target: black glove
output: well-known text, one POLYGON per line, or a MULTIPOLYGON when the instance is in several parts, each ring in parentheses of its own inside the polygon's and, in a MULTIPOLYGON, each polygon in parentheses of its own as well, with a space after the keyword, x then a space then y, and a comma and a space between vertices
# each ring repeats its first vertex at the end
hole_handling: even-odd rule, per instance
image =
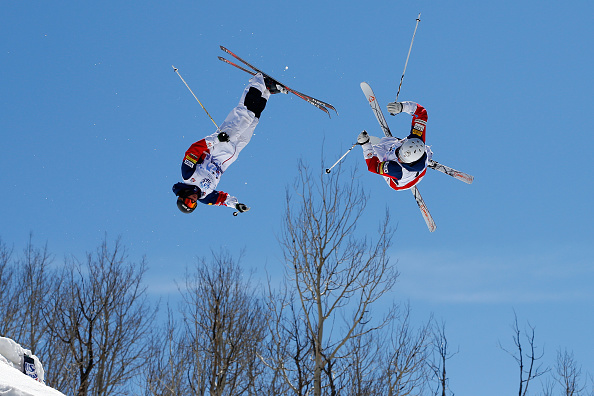
POLYGON ((246 206, 246 205, 242 203, 239 203, 235 206, 238 211, 242 213, 250 210, 250 208, 246 206))
POLYGON ((229 140, 229 135, 225 132, 220 132, 217 136, 219 141, 222 142, 228 142, 229 140))
POLYGON ((272 94, 282 93, 287 94, 288 92, 286 88, 273 79, 265 75, 264 79, 265 85, 269 92, 272 94))

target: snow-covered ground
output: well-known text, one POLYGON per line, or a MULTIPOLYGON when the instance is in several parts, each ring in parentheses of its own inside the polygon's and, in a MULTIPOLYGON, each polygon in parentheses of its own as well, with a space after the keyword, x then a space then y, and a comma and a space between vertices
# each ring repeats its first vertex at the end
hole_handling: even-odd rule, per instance
POLYGON ((55 396, 63 395, 62 393, 44 385, 44 371, 41 363, 38 358, 31 353, 31 351, 23 348, 13 340, 5 337, 0 337, 0 396, 40 396, 44 395, 55 396), (23 368, 27 371, 28 375, 23 372, 23 368))
POLYGON ((0 361, 0 396, 64 396, 64 394, 37 381, 9 365, 4 362, 0 361))

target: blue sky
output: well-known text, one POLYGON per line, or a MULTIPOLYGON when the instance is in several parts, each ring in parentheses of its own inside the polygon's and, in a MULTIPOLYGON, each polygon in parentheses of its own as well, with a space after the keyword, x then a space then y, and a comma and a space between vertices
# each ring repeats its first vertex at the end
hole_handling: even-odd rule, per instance
MULTIPOLYGON (((410 302, 418 321, 432 313, 445 321, 450 343, 461 350, 450 362, 451 389, 458 395, 501 395, 517 391, 516 363, 496 346, 498 341, 512 348, 511 327, 515 310, 521 325, 529 321, 536 329, 537 344, 545 346, 545 363, 553 364, 557 347, 572 350, 586 372, 594 373, 592 232, 593 198, 591 166, 594 48, 593 5, 587 1, 549 2, 530 1, 458 2, 405 1, 348 4, 336 2, 232 2, 4 2, 0 16, 1 47, 0 164, 0 237, 16 247, 24 246, 31 230, 37 243, 47 243, 57 257, 94 250, 104 236, 122 236, 133 260, 146 255, 151 267, 148 277, 153 294, 174 293, 174 282, 196 258, 225 246, 236 252, 246 247, 245 266, 276 272, 282 265, 276 234, 280 230, 286 186, 295 177, 298 158, 316 166, 330 166, 353 142, 363 128, 378 136, 381 132, 358 84, 369 81, 383 107, 395 98, 418 12, 423 13, 399 98, 424 104, 429 114, 427 138, 437 161, 476 176, 470 186, 432 170, 418 186, 437 224, 437 232, 429 234, 410 193, 390 191, 382 179, 364 171, 359 147, 344 160, 345 167, 360 165, 360 178, 371 197, 361 228, 372 236, 388 205, 397 230, 392 256, 402 274, 393 296, 410 302), (179 164, 184 151, 193 142, 214 131, 213 125, 170 67, 174 64, 219 125, 240 96, 248 75, 216 60, 222 44, 292 87, 335 105, 341 116, 331 118, 293 95, 273 95, 250 144, 218 185, 253 208, 249 214, 233 217, 229 208, 200 207, 191 217, 178 213, 170 188, 179 178, 179 164)), ((388 118, 393 133, 404 135, 411 120, 406 116, 388 118)))

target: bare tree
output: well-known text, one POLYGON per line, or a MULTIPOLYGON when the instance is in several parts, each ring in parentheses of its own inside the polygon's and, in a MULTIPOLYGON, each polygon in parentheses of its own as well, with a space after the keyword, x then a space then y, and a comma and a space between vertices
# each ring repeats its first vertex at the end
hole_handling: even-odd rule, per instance
POLYGON ((555 368, 553 376, 556 382, 562 385, 563 395, 568 396, 577 396, 581 394, 586 387, 586 380, 582 385, 582 367, 576 361, 572 352, 558 350, 555 368))
POLYGON ((519 396, 526 396, 528 393, 528 388, 531 380, 540 376, 548 372, 549 368, 543 368, 542 364, 537 363, 544 354, 544 349, 539 354, 535 342, 535 328, 528 323, 527 328, 524 334, 528 342, 528 352, 524 351, 522 343, 521 331, 519 327, 516 313, 514 311, 514 322, 512 328, 514 333, 513 340, 518 352, 512 352, 506 349, 499 343, 499 347, 513 357, 519 368, 519 396))
POLYGON ((0 313, 2 317, 0 321, 0 335, 9 337, 15 340, 40 358, 43 363, 46 381, 51 378, 58 372, 65 362, 65 345, 54 341, 49 334, 48 330, 56 318, 56 312, 45 310, 49 297, 61 282, 61 274, 52 267, 53 258, 48 251, 47 244, 40 249, 33 244, 32 232, 21 256, 12 259, 12 249, 8 249, 4 244, 0 242, 0 313))
POLYGON ((2 334, 16 340, 35 354, 41 353, 43 348, 42 337, 45 333, 45 317, 42 311, 48 292, 52 288, 56 278, 54 274, 49 268, 52 259, 45 245, 42 249, 34 247, 32 240, 32 234, 30 234, 28 243, 24 249, 22 256, 12 260, 12 249, 8 249, 0 240, 0 294, 2 307, 0 311, 3 315, 2 334))
POLYGON ((142 381, 145 383, 139 383, 139 388, 145 390, 145 395, 171 396, 191 394, 187 382, 188 362, 190 362, 191 355, 190 351, 182 342, 184 329, 174 317, 174 314, 168 306, 167 311, 167 320, 163 327, 154 332, 148 344, 148 347, 150 352, 143 370, 144 374, 142 381))
POLYGON ((382 336, 386 335, 378 332, 368 332, 359 337, 351 339, 345 346, 345 358, 337 361, 343 363, 343 366, 338 374, 338 380, 344 381, 339 387, 341 395, 352 396, 369 396, 385 394, 387 389, 386 372, 386 367, 384 359, 383 361, 386 339, 382 336))
POLYGON ((268 395, 275 395, 292 393, 302 396, 309 395, 313 381, 313 368, 311 364, 312 346, 311 338, 304 325, 305 319, 295 291, 290 288, 285 279, 280 291, 272 290, 269 279, 269 292, 267 301, 268 317, 267 326, 269 333, 263 348, 260 352, 259 356, 269 369, 271 373, 269 380, 269 390, 268 395))
MULTIPOLYGON (((447 375, 446 365, 447 361, 457 354, 459 350, 453 353, 450 349, 445 330, 445 322, 442 321, 441 324, 434 323, 433 328, 432 349, 433 357, 430 363, 430 368, 433 373, 438 385, 434 393, 435 396, 439 395, 446 396, 449 385, 449 379, 447 375)), ((448 392, 453 395, 453 392, 448 392)))
POLYGON ((428 368, 428 361, 430 354, 431 320, 417 328, 413 326, 410 319, 411 309, 409 303, 397 308, 395 317, 388 326, 373 332, 366 333, 361 336, 350 340, 345 346, 344 357, 334 361, 335 369, 332 380, 328 378, 328 383, 334 383, 337 394, 357 396, 370 395, 385 395, 394 396, 417 395, 423 394, 429 382, 430 372, 428 368))
POLYGON ((48 292, 54 289, 59 279, 55 276, 55 272, 49 268, 53 260, 47 249, 47 244, 42 248, 36 248, 32 241, 32 234, 30 234, 28 243, 24 249, 22 258, 16 262, 17 271, 17 277, 20 283, 20 289, 18 298, 20 309, 20 323, 14 337, 22 344, 27 346, 34 354, 45 355, 52 346, 42 342, 47 332, 47 317, 43 310, 47 299, 48 292))
POLYGON ((264 337, 266 319, 262 305, 248 279, 244 279, 240 266, 226 251, 213 255, 212 261, 208 262, 204 259, 200 259, 193 273, 187 273, 184 288, 179 287, 185 304, 182 309, 185 326, 183 346, 192 352, 185 364, 190 368, 187 379, 191 394, 216 396, 229 395, 254 395, 263 393, 257 380, 264 368, 256 352, 264 337))
POLYGON ((547 378, 543 381, 542 386, 542 395, 545 396, 554 396, 554 392, 555 386, 556 384, 554 379, 550 378, 547 378))
POLYGON ((18 293, 19 291, 15 274, 15 268, 12 262, 13 249, 8 247, 0 238, 0 336, 9 337, 13 337, 19 324, 19 314, 18 293))
POLYGON ((430 356, 431 326, 431 320, 415 330, 410 323, 410 307, 408 303, 398 314, 396 318, 391 324, 389 334, 389 342, 384 344, 385 358, 386 363, 384 370, 386 381, 387 394, 392 396, 420 395, 429 381, 428 361, 430 356), (386 345, 391 346, 386 349, 386 345))
POLYGON ((58 311, 58 320, 51 328, 54 337, 68 346, 68 356, 67 367, 74 381, 66 378, 56 378, 52 380, 67 388, 58 387, 64 392, 81 396, 96 395, 127 394, 133 377, 137 375, 146 354, 145 345, 156 311, 150 307, 142 281, 147 265, 144 258, 137 264, 128 262, 125 250, 118 239, 111 249, 105 239, 94 254, 88 253, 85 261, 71 259, 65 268, 64 281, 53 295, 47 311, 58 311))
MULTIPOLYGON (((341 350, 347 342, 386 325, 393 316, 392 310, 376 323, 372 324, 371 306, 387 292, 395 283, 398 273, 390 264, 387 252, 393 235, 388 214, 383 220, 377 233, 376 242, 372 243, 364 237, 355 235, 356 225, 365 208, 367 198, 363 190, 354 181, 354 172, 345 184, 340 183, 341 171, 328 175, 314 176, 304 164, 300 162, 298 179, 295 184, 294 194, 287 193, 287 200, 283 231, 280 240, 287 268, 287 277, 295 289, 301 323, 310 342, 313 362, 313 390, 315 396, 321 396, 323 387, 332 385, 331 380, 322 385, 323 371, 338 365, 334 360, 342 358, 341 350)), ((298 388, 292 383, 293 390, 298 388)))

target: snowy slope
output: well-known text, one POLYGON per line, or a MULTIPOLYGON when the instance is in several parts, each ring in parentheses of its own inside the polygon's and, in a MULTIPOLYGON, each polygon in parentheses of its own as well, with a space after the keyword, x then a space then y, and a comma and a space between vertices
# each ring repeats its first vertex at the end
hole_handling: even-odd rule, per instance
POLYGON ((36 381, 6 363, 7 362, 0 361, 0 396, 64 396, 64 394, 39 382, 36 381))

